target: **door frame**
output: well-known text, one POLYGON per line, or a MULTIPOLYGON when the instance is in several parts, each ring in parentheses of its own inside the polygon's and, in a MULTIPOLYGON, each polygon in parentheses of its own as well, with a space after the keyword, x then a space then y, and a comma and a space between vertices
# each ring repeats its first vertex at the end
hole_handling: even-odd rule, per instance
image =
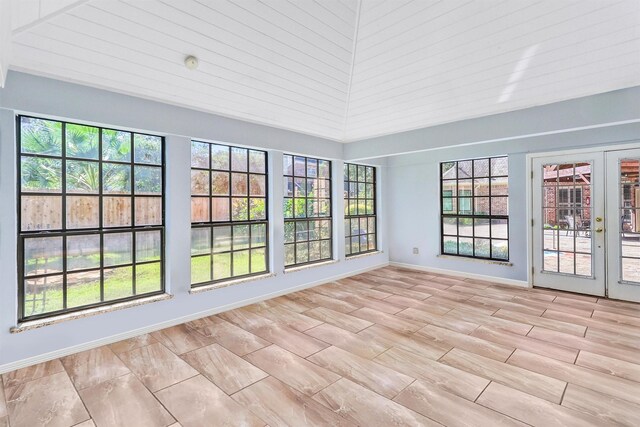
MULTIPOLYGON (((634 149, 640 149, 640 140, 634 140, 630 141, 621 141, 617 143, 601 145, 596 144, 588 147, 580 148, 573 148, 561 150, 526 153, 526 214, 527 234, 526 232, 527 260, 527 281, 529 288, 533 288, 534 262, 535 253, 533 248, 534 240, 533 209, 534 182, 533 175, 533 164, 535 158, 564 155, 581 154, 596 152, 603 152, 634 149)), ((605 277, 608 277, 608 269, 607 262, 605 262, 605 277)), ((608 294, 608 286, 605 282, 605 298, 608 294)), ((606 177, 607 173, 605 160, 605 181, 604 185, 606 186, 606 177)))

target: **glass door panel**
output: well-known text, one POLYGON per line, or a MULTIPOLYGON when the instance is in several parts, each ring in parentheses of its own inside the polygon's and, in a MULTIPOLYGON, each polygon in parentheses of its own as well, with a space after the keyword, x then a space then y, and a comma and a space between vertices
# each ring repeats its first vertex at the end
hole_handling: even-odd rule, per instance
POLYGON ((610 180, 607 184, 607 208, 610 213, 607 223, 608 237, 608 279, 609 296, 613 298, 636 301, 640 301, 640 150, 624 150, 607 152, 607 164, 610 180))

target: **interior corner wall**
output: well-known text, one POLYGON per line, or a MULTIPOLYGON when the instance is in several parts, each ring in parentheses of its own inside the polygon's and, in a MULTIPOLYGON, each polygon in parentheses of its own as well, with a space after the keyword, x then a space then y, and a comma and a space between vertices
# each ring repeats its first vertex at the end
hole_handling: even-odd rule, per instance
POLYGON ((205 113, 98 89, 10 71, 6 86, 0 92, 0 247, 0 373, 189 320, 361 272, 388 264, 386 192, 386 168, 384 159, 373 162, 379 172, 378 198, 379 252, 365 257, 345 259, 342 238, 344 204, 342 190, 343 144, 333 141, 205 113), (173 295, 172 299, 64 322, 19 333, 9 333, 17 320, 17 197, 15 115, 21 113, 147 132, 165 136, 166 164, 166 290, 173 295), (190 248, 190 138, 256 147, 268 150, 271 172, 269 176, 270 220, 269 229, 272 272, 275 276, 196 294, 189 294, 190 282, 189 252, 190 248), (300 271, 284 273, 282 202, 283 179, 281 172, 283 151, 333 160, 334 263, 315 266, 300 271))
POLYGON ((390 207, 388 226, 392 231, 389 236, 390 262, 410 265, 430 270, 446 270, 502 279, 506 282, 528 287, 530 248, 528 237, 530 228, 527 223, 527 187, 532 182, 527 175, 527 154, 533 153, 627 144, 640 147, 640 122, 599 128, 475 145, 437 149, 387 158, 388 191, 386 200, 390 207), (440 221, 439 166, 440 162, 503 155, 509 155, 509 206, 510 266, 493 264, 464 258, 440 256, 440 221), (415 247, 419 248, 419 254, 415 255, 411 250, 415 247))

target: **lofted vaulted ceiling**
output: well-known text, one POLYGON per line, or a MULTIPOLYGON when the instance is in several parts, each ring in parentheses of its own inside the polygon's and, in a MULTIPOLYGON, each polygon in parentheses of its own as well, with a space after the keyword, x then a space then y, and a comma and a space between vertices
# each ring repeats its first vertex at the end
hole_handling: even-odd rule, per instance
POLYGON ((640 1, 632 0, 252 0, 12 0, 13 23, 11 69, 66 80, 346 142, 533 106, 640 85, 640 1), (198 70, 188 71, 183 64, 185 55, 196 55, 200 63, 198 70))

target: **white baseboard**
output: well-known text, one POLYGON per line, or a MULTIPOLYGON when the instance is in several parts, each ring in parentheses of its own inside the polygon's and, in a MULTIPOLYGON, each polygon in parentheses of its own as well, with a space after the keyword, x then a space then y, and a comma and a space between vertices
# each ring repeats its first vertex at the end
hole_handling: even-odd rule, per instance
POLYGON ((96 340, 31 357, 14 362, 8 363, 0 366, 0 374, 6 373, 19 369, 59 358, 83 351, 113 343, 130 338, 187 322, 215 314, 253 304, 258 302, 331 282, 380 268, 388 266, 389 262, 380 264, 338 275, 284 289, 274 292, 257 296, 225 305, 165 321, 152 325, 103 338, 96 340))
POLYGON ((393 266, 421 271, 458 277, 474 279, 493 282, 500 284, 510 285, 516 287, 529 288, 531 287, 527 281, 523 281, 492 276, 463 272, 452 270, 410 264, 397 262, 390 262, 389 265, 393 266))

